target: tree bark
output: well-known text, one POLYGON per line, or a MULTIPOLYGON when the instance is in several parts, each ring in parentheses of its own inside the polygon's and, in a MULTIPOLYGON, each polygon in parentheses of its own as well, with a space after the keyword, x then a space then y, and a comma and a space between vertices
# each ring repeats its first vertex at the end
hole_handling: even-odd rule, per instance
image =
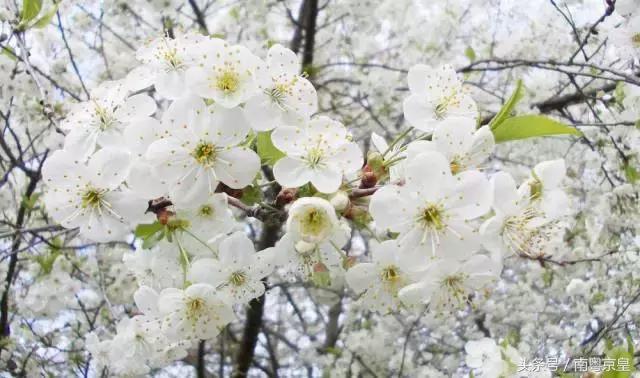
MULTIPOLYGON (((250 301, 247 311, 243 333, 235 360, 235 366, 233 377, 238 378, 246 377, 254 358, 255 348, 262 325, 262 317, 264 312, 265 294, 250 301)), ((305 19, 298 19, 295 32, 291 42, 292 51, 298 52, 301 34, 304 30, 304 40, 302 66, 302 71, 313 63, 316 29, 316 21, 318 13, 318 0, 305 0, 300 9, 300 15, 305 19)), ((274 246, 277 241, 282 223, 280 219, 267 219, 264 223, 257 249, 262 250, 274 246)), ((270 180, 274 179, 271 170, 264 167, 265 176, 270 180)), ((272 197, 275 198, 280 189, 277 184, 273 189, 272 197)))
MULTIPOLYGON (((249 369, 253 360, 255 348, 262 324, 262 318, 264 310, 265 295, 263 294, 258 298, 251 300, 247 310, 243 334, 236 357, 236 364, 233 375, 234 377, 239 378, 246 377, 249 369)), ((281 223, 277 222, 267 222, 264 225, 258 245, 258 250, 262 250, 274 246, 277 240, 281 223)))

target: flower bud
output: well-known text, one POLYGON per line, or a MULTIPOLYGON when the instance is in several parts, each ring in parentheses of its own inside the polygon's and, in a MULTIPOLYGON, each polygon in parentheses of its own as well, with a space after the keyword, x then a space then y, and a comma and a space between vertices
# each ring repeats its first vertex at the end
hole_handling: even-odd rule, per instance
POLYGON ((347 208, 349 204, 349 199, 348 195, 344 192, 343 191, 339 191, 331 197, 330 201, 331 205, 335 208, 335 210, 340 212, 347 208))
POLYGON ((305 254, 312 251, 316 246, 316 244, 307 242, 303 240, 299 240, 295 245, 295 249, 300 253, 305 254))
POLYGON ((283 188, 278 194, 276 198, 276 206, 279 207, 283 207, 288 204, 292 202, 296 199, 297 193, 297 189, 295 188, 283 188))
POLYGON ((316 286, 322 287, 326 287, 331 285, 331 276, 325 264, 319 262, 314 265, 311 279, 316 286))
POLYGON ((360 188, 365 189, 367 188, 371 188, 375 186, 378 180, 376 175, 374 172, 370 171, 364 171, 364 169, 361 178, 360 188))
POLYGON ((354 256, 344 256, 342 260, 342 267, 346 270, 350 269, 352 267, 356 264, 356 257, 354 256))
POLYGON ((156 215, 159 223, 166 226, 172 216, 176 214, 175 213, 165 208, 162 208, 157 211, 156 215))

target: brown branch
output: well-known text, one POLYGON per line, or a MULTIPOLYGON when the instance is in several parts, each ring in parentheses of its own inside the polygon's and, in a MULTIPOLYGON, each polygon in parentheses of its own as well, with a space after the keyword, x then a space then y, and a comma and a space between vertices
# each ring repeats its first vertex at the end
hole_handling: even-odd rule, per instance
POLYGON ((286 218, 286 212, 276 208, 269 208, 264 205, 258 204, 251 206, 245 204, 237 198, 227 195, 228 204, 241 210, 245 213, 246 216, 255 218, 263 222, 271 221, 275 221, 279 223, 283 222, 286 218))
POLYGON ((198 24, 202 30, 206 35, 209 35, 209 33, 205 18, 203 13, 198 6, 195 0, 190 0, 188 1, 193 11, 196 18, 196 20, 198 24))
MULTIPOLYGON (((9 311, 9 300, 10 290, 14 277, 18 261, 18 254, 23 236, 19 233, 14 235, 11 247, 11 253, 7 273, 5 280, 5 286, 0 303, 0 341, 3 341, 10 336, 9 311)), ((42 166, 46 158, 46 155, 42 160, 39 165, 38 171, 33 174, 29 175, 29 182, 25 191, 25 197, 28 198, 34 193, 41 178, 41 172, 42 166)), ((17 214, 16 221, 17 228, 22 228, 26 222, 29 215, 29 210, 26 203, 22 202, 17 214)), ((0 342, 0 353, 2 352, 4 343, 0 342)))
MULTIPOLYGON (((236 356, 235 368, 233 373, 233 377, 238 378, 242 378, 246 377, 249 369, 253 363, 255 348, 262 325, 262 318, 264 310, 265 294, 250 301, 247 310, 243 333, 236 356)), ((264 224, 260 239, 258 243, 257 250, 262 250, 274 246, 278 238, 278 234, 281 224, 269 222, 264 224)))
POLYGON ((206 378, 207 374, 206 375, 205 357, 204 359, 206 352, 206 344, 205 340, 200 340, 200 341, 198 345, 197 357, 196 370, 196 374, 197 378, 206 378))
POLYGON ((78 78, 80 82, 82 88, 87 97, 90 98, 90 94, 85 84, 76 62, 75 58, 69 45, 64 29, 60 15, 58 10, 56 13, 58 24, 58 28, 61 34, 64 44, 69 56, 72 67, 78 78))
POLYGON ((349 198, 352 199, 364 197, 372 195, 381 187, 379 186, 375 186, 377 187, 365 188, 363 189, 359 188, 353 189, 349 195, 349 198))
MULTIPOLYGON (((235 369, 233 373, 233 377, 238 378, 242 378, 247 376, 248 371, 252 364, 257 365, 254 360, 255 349, 262 324, 262 318, 264 310, 265 294, 251 301, 248 308, 242 338, 240 342, 236 356, 235 369)), ((313 60, 313 50, 315 42, 315 28, 318 11, 318 7, 317 0, 306 0, 302 8, 308 7, 309 10, 303 24, 305 29, 305 40, 302 65, 303 69, 311 65, 313 60)), ((258 250, 262 250, 274 246, 277 240, 282 223, 280 219, 269 218, 267 222, 263 222, 263 227, 258 245, 258 250)), ((278 185, 273 187, 268 194, 275 198, 280 189, 278 185)), ((263 167, 263 171, 269 180, 273 180, 273 175, 270 169, 263 167)), ((247 206, 238 201, 230 198, 230 203, 235 206, 247 206)), ((299 28, 295 29, 292 45, 295 40, 299 28)))
POLYGON ((580 103, 586 100, 594 98, 601 92, 610 92, 616 89, 616 83, 610 83, 603 86, 588 90, 579 91, 564 95, 555 97, 533 104, 541 113, 548 113, 552 111, 558 111, 571 105, 580 103))
POLYGON ((316 24, 318 12, 318 0, 307 0, 306 3, 308 3, 308 13, 304 23, 305 32, 303 56, 302 63, 303 70, 307 70, 311 66, 313 62, 315 41, 316 29, 316 24))

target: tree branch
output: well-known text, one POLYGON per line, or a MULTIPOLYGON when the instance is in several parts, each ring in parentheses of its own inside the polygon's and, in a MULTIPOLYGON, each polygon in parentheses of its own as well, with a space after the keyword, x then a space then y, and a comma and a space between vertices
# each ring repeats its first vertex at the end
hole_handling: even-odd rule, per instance
POLYGON ((203 13, 198 6, 195 0, 189 0, 189 3, 193 11, 196 18, 196 20, 198 24, 202 30, 206 35, 209 35, 209 33, 204 14, 203 13))

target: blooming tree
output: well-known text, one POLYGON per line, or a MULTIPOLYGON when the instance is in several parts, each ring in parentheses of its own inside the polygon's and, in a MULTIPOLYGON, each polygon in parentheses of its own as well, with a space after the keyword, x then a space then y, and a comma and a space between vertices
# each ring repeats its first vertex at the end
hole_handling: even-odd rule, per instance
POLYGON ((640 3, 636 0, 575 0, 529 3, 490 0, 423 3, 415 0, 369 1, 74 1, 24 0, 0 6, 0 122, 0 279, 0 371, 9 376, 326 376, 523 377, 582 376, 631 377, 640 360, 635 350, 639 342, 640 284, 638 277, 640 195, 640 3))

